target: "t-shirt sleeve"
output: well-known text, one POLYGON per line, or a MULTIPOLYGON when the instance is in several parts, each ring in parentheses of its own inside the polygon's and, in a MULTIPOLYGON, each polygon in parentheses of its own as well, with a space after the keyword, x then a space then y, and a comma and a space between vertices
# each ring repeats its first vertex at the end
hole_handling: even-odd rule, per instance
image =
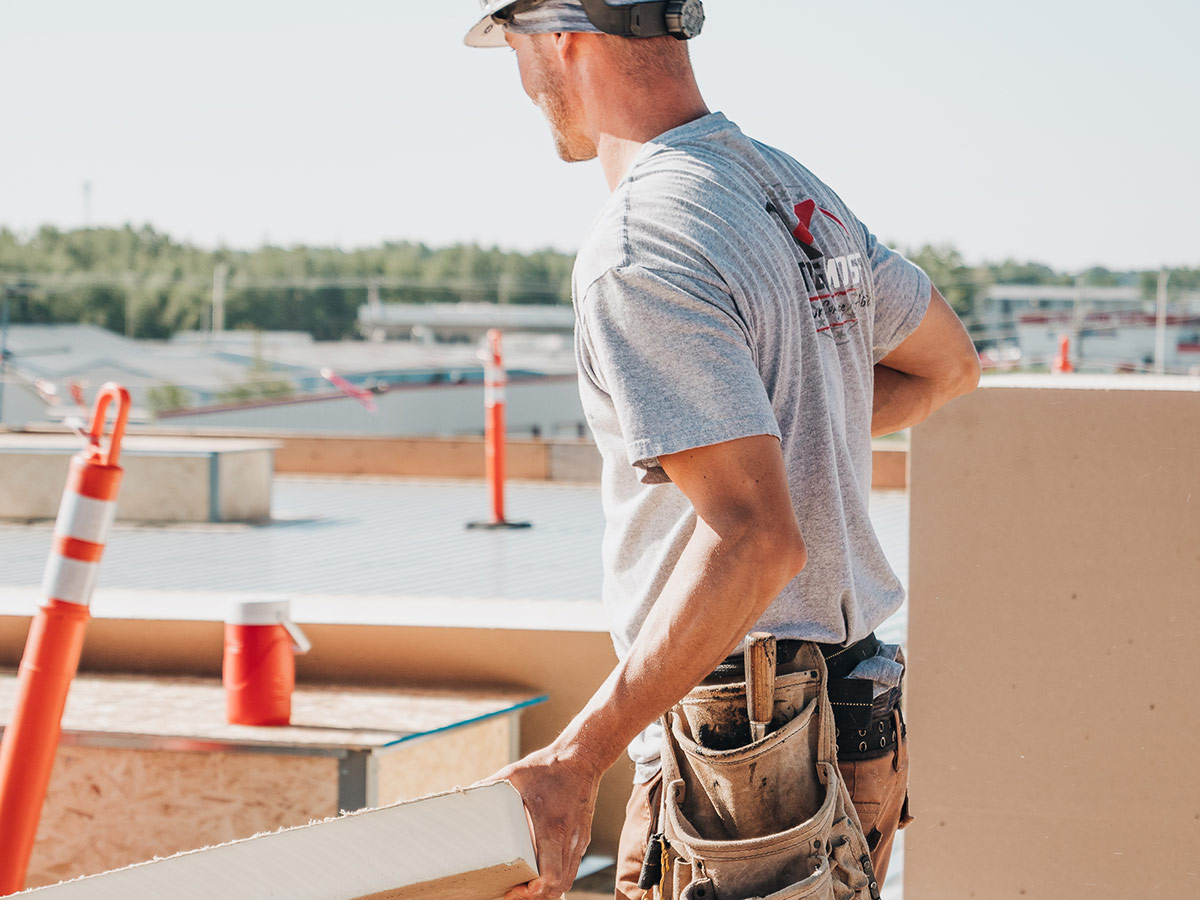
POLYGON ((864 232, 872 274, 874 290, 873 353, 876 363, 894 349, 917 328, 923 318, 930 299, 932 287, 930 279, 922 269, 878 240, 865 226, 861 226, 864 232))
POLYGON ((643 483, 668 482, 657 457, 758 434, 780 435, 778 424, 754 358, 745 326, 723 286, 688 275, 633 266, 609 269, 588 287, 580 305, 582 375, 610 396, 631 464, 641 470, 643 483))

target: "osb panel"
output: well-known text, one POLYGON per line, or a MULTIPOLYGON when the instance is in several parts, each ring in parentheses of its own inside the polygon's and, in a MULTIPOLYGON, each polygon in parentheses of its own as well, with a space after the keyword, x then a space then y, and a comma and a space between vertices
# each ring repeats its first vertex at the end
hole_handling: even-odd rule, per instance
POLYGON ((517 724, 512 716, 500 716, 458 729, 405 743, 381 756, 377 773, 378 805, 385 805, 469 785, 492 774, 512 761, 513 729, 517 724))
POLYGON ((100 748, 60 747, 29 870, 28 887, 39 886, 269 831, 337 814, 338 761, 333 758, 247 754, 146 751, 100 748))
MULTIPOLYGON (((293 692, 291 726, 263 727, 232 725, 226 721, 225 692, 219 679, 151 678, 140 676, 90 675, 74 679, 62 721, 64 731, 82 734, 132 735, 145 746, 161 739, 220 741, 241 745, 253 744, 276 749, 282 746, 363 749, 382 747, 410 734, 446 728, 506 710, 531 698, 529 693, 412 688, 402 691, 331 686, 301 685, 293 692)), ((0 674, 0 724, 9 721, 19 683, 14 674, 0 674)))
POLYGON ((354 900, 500 900, 510 888, 536 878, 536 873, 522 860, 421 883, 398 889, 359 897, 354 900))

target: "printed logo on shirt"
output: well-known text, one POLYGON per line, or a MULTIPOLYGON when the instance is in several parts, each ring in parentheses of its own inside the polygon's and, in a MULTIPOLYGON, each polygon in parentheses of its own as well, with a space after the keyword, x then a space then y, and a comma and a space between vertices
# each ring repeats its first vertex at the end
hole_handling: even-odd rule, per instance
MULTIPOLYGON (((791 233, 797 244, 804 252, 806 259, 799 264, 807 288, 810 308, 817 331, 841 344, 849 340, 849 332, 857 323, 859 314, 870 305, 871 301, 863 274, 864 261, 860 252, 828 257, 817 245, 812 230, 812 217, 819 212, 838 226, 849 238, 850 232, 837 216, 808 199, 793 206, 798 223, 791 233)), ((767 204, 768 211, 782 218, 772 204, 767 204)))
POLYGON ((809 199, 795 205, 794 211, 798 219, 798 225, 792 232, 794 237, 804 245, 812 247, 814 239, 810 229, 812 216, 818 208, 821 213, 833 221, 849 236, 849 231, 837 216, 825 209, 816 207, 815 201, 809 199))

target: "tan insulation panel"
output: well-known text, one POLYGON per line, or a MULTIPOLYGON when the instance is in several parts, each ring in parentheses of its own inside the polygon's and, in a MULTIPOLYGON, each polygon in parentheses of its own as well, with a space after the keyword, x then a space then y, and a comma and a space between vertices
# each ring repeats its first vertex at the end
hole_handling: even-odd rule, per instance
POLYGON ((919 899, 1132 900, 1200 897, 1200 782, 1195 773, 1200 717, 1200 672, 1195 663, 1195 638, 1200 629, 1200 379, 1001 376, 944 408, 912 432, 908 707, 913 824, 905 831, 905 896, 919 899))
MULTIPOLYGON (((485 474, 485 452, 482 438, 445 439, 387 438, 364 436, 352 438, 289 435, 280 437, 280 447, 275 456, 275 470, 279 473, 376 475, 423 477, 483 478, 485 474)), ((511 479, 546 480, 548 470, 546 445, 540 441, 510 440, 506 444, 506 471, 511 479)))

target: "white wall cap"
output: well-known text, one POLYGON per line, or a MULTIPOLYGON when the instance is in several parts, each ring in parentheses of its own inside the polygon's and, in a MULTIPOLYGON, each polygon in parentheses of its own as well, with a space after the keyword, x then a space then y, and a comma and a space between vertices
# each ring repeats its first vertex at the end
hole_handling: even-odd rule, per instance
POLYGON ((980 382, 980 388, 1036 389, 1128 391, 1200 391, 1200 376, 1079 373, 1060 374, 1040 373, 1000 373, 983 375, 980 382))
POLYGON ((281 600, 277 599, 246 598, 230 601, 225 622, 236 625, 267 625, 284 624, 290 620, 290 601, 286 599, 281 600))

